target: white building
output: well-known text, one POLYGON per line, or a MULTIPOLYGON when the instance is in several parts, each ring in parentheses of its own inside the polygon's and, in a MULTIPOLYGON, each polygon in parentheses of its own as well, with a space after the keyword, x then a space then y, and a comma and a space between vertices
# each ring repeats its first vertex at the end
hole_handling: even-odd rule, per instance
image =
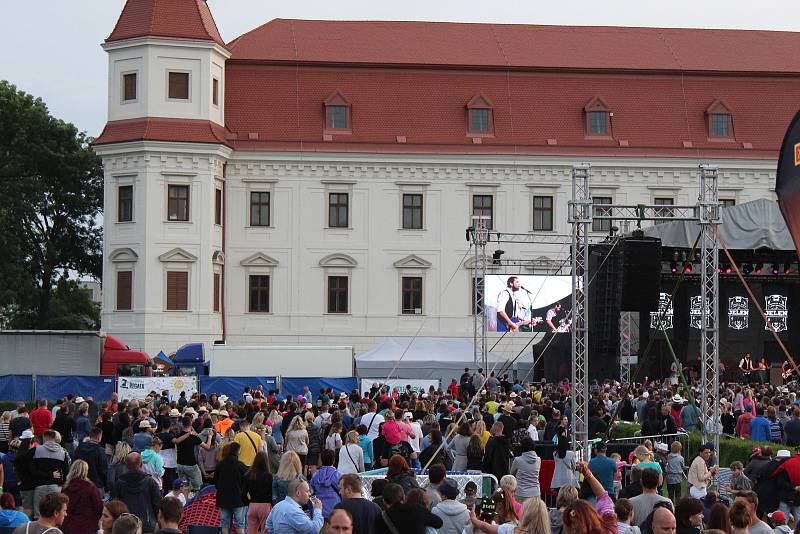
MULTIPOLYGON (((798 34, 775 32, 529 26, 474 24, 274 20, 225 45, 204 0, 129 0, 103 48, 109 53, 109 123, 94 145, 105 165, 105 216, 103 328, 149 353, 172 350, 186 342, 224 340, 229 344, 353 344, 359 353, 384 337, 406 335, 472 337, 472 264, 465 232, 474 214, 491 215, 493 228, 499 231, 566 234, 571 164, 588 160, 592 165, 595 202, 689 205, 696 203, 698 163, 717 164, 721 170, 720 198, 733 203, 773 196, 775 164, 783 132, 800 100, 798 34)), ((505 258, 563 258, 569 246, 504 245, 505 258)), ((496 347, 498 354, 516 353, 514 341, 496 347)))

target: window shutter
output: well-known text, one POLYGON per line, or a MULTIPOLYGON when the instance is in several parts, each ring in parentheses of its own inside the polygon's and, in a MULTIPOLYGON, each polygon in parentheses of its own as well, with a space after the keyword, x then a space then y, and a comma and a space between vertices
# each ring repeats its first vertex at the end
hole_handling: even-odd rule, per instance
POLYGON ((189 99, 189 74, 180 72, 169 72, 169 78, 168 97, 175 99, 189 99))
POLYGON ((167 273, 167 310, 188 310, 188 272, 171 271, 167 273))
POLYGON ((220 273, 213 273, 213 312, 220 312, 220 287, 221 277, 220 273))
POLYGON ((117 304, 116 306, 117 310, 132 310, 132 271, 119 271, 117 274, 117 304))

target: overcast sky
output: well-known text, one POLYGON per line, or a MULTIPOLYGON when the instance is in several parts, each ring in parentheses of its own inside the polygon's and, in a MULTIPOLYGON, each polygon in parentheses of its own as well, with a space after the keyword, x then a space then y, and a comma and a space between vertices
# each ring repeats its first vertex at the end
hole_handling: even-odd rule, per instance
MULTIPOLYGON (((550 24, 734 28, 800 31, 800 2, 793 0, 754 2, 750 0, 560 0, 496 0, 490 3, 471 0, 299 0, 280 2, 264 0, 208 0, 223 38, 227 41, 273 18, 418 20, 550 24)), ((0 56, 0 79, 6 79, 22 90, 44 99, 52 113, 94 136, 98 135, 106 119, 107 59, 99 45, 110 32, 124 4, 124 0, 0 0, 0 40, 4 51, 0 56)))

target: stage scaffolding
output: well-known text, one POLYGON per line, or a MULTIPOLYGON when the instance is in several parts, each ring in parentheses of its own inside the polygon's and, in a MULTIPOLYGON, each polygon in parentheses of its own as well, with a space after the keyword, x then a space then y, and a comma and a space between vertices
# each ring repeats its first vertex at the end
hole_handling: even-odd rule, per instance
MULTIPOLYGON (((473 226, 467 229, 467 237, 474 248, 474 362, 487 370, 487 324, 483 303, 488 261, 486 249, 488 243, 527 243, 553 245, 571 244, 570 257, 572 281, 572 372, 571 405, 573 410, 571 439, 574 449, 581 447, 589 457, 587 434, 589 387, 588 380, 589 334, 588 330, 589 294, 585 289, 589 284, 589 233, 593 220, 608 220, 627 230, 632 222, 638 225, 643 221, 663 222, 680 220, 697 221, 701 227, 701 286, 706 305, 702 307, 702 322, 700 351, 702 364, 701 375, 701 420, 719 422, 718 398, 719 394, 718 365, 719 360, 718 301, 718 245, 713 226, 720 223, 720 204, 718 198, 718 172, 715 166, 699 165, 699 200, 695 205, 673 206, 605 204, 594 207, 591 196, 591 166, 586 162, 572 167, 572 198, 569 204, 569 223, 573 226, 571 235, 519 233, 504 233, 487 229, 487 217, 473 217, 473 226)), ((627 334, 627 340, 621 338, 621 357, 630 355, 631 313, 622 312, 620 332, 627 334)), ((492 258, 493 265, 509 265, 547 268, 547 263, 541 260, 492 258)), ((717 447, 719 442, 718 423, 704 427, 704 439, 712 439, 717 447)), ((621 378, 634 379, 630 364, 621 362, 621 378)))

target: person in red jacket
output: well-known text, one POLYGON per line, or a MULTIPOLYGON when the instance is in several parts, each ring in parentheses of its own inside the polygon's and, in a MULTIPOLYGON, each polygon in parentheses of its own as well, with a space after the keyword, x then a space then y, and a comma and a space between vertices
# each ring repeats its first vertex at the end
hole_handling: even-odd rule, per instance
POLYGON ((103 502, 97 486, 88 479, 89 464, 82 460, 76 460, 71 467, 62 491, 69 499, 67 510, 67 516, 62 526, 63 534, 95 534, 98 528, 98 522, 103 512, 103 502))
POLYGON ((49 410, 47 401, 42 399, 38 401, 37 408, 31 411, 29 415, 32 425, 34 435, 39 439, 40 439, 44 431, 52 426, 53 418, 51 411, 49 410))

